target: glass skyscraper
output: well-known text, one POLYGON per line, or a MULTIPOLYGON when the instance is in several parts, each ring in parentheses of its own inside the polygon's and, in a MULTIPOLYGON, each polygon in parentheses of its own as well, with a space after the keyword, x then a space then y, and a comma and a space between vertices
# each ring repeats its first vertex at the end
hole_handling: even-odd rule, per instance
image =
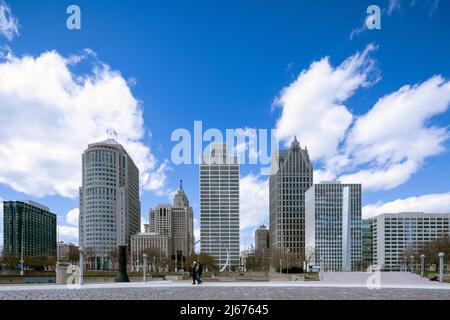
POLYGON ((3 206, 4 214, 3 218, 4 230, 4 256, 27 257, 43 255, 52 256, 56 257, 56 232, 57 218, 55 214, 51 213, 49 208, 32 201, 4 201, 3 206))

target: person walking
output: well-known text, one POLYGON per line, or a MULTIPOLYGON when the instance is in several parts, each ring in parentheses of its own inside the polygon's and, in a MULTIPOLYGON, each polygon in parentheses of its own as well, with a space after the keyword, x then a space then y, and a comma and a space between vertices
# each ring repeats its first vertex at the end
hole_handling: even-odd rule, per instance
POLYGON ((198 262, 194 261, 193 262, 190 269, 193 282, 192 284, 194 285, 196 284, 197 274, 196 270, 197 268, 197 263, 198 262))
POLYGON ((203 265, 199 262, 198 261, 196 269, 197 285, 198 285, 202 284, 202 280, 201 280, 203 268, 203 265))

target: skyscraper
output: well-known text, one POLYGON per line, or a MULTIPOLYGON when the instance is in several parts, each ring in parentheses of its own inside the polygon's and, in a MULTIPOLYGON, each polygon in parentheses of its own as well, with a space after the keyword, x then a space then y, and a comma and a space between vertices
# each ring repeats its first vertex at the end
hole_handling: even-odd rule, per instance
POLYGON ((56 256, 56 232, 57 218, 55 214, 51 213, 49 208, 33 201, 3 201, 4 247, 3 256, 28 257, 41 255, 56 256))
POLYGON ((317 265, 322 261, 321 267, 326 271, 360 271, 362 262, 361 243, 361 184, 342 184, 339 182, 322 182, 319 184, 314 184, 305 194, 306 208, 305 231, 305 241, 307 250, 314 250, 314 263, 317 265))
POLYGON ((211 147, 211 153, 202 157, 200 167, 200 209, 201 251, 211 255, 215 258, 217 263, 221 268, 225 266, 227 259, 227 254, 229 254, 231 268, 235 268, 239 266, 240 237, 239 232, 239 184, 240 170, 237 156, 227 154, 227 149, 226 145, 220 144, 213 144, 211 147))
POLYGON ((122 146, 113 138, 106 141, 90 144, 82 156, 82 184, 80 191, 79 237, 80 249, 91 254, 89 258, 96 269, 109 269, 109 256, 111 252, 121 246, 130 244, 130 236, 140 231, 139 171, 131 158, 122 146))
POLYGON ((266 227, 265 225, 262 225, 256 229, 255 234, 255 250, 261 250, 268 249, 269 247, 269 231, 266 227))
POLYGON ((269 196, 270 223, 269 232, 270 247, 274 251, 278 249, 302 256, 305 250, 305 192, 313 185, 313 167, 306 147, 302 149, 296 137, 288 150, 281 150, 272 157, 272 172, 269 183, 270 187, 269 196))
POLYGON ((170 261, 170 268, 176 265, 176 268, 184 267, 183 261, 193 250, 194 245, 193 222, 193 211, 189 204, 188 197, 183 189, 182 182, 180 182, 180 188, 174 197, 173 204, 159 204, 156 208, 149 211, 149 224, 145 224, 145 233, 140 233, 132 237, 131 255, 133 268, 137 268, 142 261, 142 250, 149 249, 155 249, 170 261))
POLYGON ((177 254, 177 262, 180 263, 180 257, 188 257, 192 250, 193 252, 194 242, 193 217, 193 211, 191 206, 190 208, 188 197, 183 189, 182 180, 178 191, 174 198, 172 209, 172 236, 173 254, 177 254))

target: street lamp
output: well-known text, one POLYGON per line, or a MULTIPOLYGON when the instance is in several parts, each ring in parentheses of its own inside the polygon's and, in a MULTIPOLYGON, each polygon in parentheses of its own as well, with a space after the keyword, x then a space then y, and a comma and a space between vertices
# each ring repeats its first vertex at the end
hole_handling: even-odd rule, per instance
POLYGON ((411 262, 411 273, 414 273, 414 256, 412 255, 410 256, 411 262))
POLYGON ((280 274, 282 274, 282 258, 280 258, 280 274))
POLYGON ((424 264, 425 255, 423 254, 420 255, 421 261, 421 277, 424 277, 424 273, 425 263, 424 264))
POLYGON ((143 255, 143 282, 146 282, 147 264, 147 255, 145 252, 143 255))
POLYGON ((290 249, 288 248, 286 249, 287 253, 287 264, 286 262, 287 266, 287 274, 289 274, 289 257, 290 249))

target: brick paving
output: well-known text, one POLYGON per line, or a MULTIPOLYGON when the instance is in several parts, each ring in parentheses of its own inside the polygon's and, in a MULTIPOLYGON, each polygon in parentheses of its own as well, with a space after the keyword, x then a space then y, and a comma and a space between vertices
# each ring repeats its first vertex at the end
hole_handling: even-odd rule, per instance
POLYGON ((122 300, 212 300, 324 300, 345 300, 349 299, 364 300, 399 300, 450 300, 450 290, 440 289, 408 289, 386 288, 378 289, 356 288, 322 287, 286 287, 260 286, 256 287, 236 286, 221 287, 216 286, 185 287, 145 287, 113 288, 64 289, 0 290, 0 300, 122 300))

